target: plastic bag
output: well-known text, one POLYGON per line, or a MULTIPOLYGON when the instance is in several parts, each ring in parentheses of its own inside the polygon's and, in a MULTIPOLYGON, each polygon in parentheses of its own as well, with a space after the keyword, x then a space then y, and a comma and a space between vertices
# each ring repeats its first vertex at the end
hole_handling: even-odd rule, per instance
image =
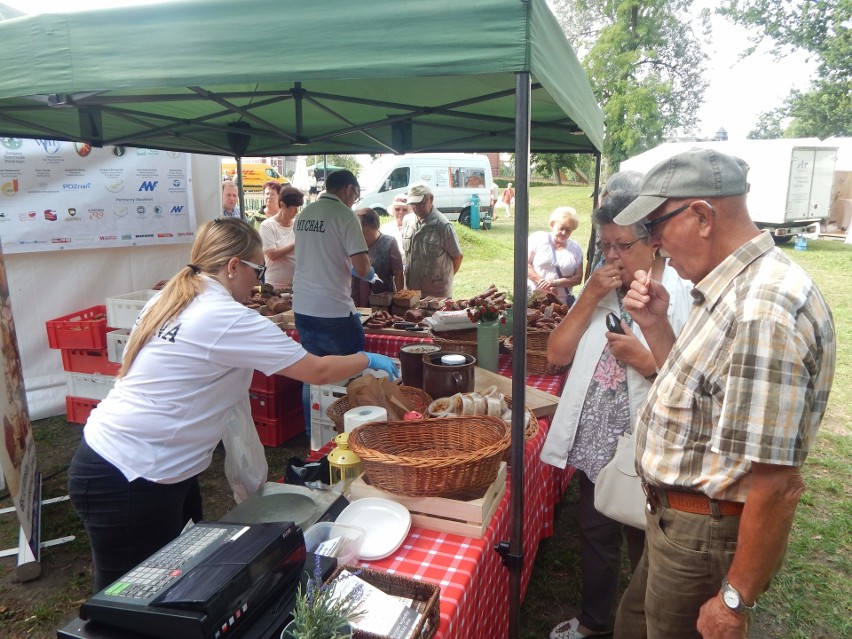
POLYGON ((249 399, 247 394, 245 399, 231 407, 226 417, 226 429, 222 439, 226 453, 224 467, 225 473, 237 503, 241 503, 250 495, 254 493, 268 480, 268 466, 264 450, 251 415, 249 399))

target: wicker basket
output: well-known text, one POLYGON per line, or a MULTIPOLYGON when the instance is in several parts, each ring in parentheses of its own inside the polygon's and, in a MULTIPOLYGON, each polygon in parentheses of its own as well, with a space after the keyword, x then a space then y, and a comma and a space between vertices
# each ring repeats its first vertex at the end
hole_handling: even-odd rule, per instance
POLYGON ((526 332, 527 346, 527 350, 538 351, 546 351, 548 341, 551 331, 549 331, 537 328, 528 327, 526 332))
POLYGON ((500 418, 484 416, 467 416, 396 422, 375 422, 362 425, 350 432, 349 447, 361 458, 365 474, 373 485, 389 492, 411 496, 446 496, 484 488, 492 484, 496 478, 503 453, 510 446, 510 427, 500 418))
MULTIPOLYGON (((526 411, 529 417, 525 430, 524 441, 527 442, 538 434, 539 430, 538 418, 535 415, 531 409, 527 408, 526 411)), ((509 462, 511 455, 511 447, 505 451, 503 457, 503 461, 509 462)), ((512 408, 512 399, 507 397, 506 402, 510 409, 512 408)), ((511 423, 510 425, 510 431, 511 429, 511 423)))
POLYGON ((433 343, 439 346, 442 351, 467 354, 476 357, 477 353, 477 332, 476 328, 453 331, 430 331, 433 343))
MULTIPOLYGON (((415 387, 405 386, 398 387, 403 396, 408 400, 414 404, 414 410, 426 416, 428 408, 432 401, 432 398, 422 390, 415 387)), ((338 433, 342 433, 344 426, 344 415, 351 407, 348 395, 337 400, 329 406, 326 412, 327 416, 332 420, 338 433)))
MULTIPOLYGON (((376 587, 387 594, 412 600, 414 606, 422 616, 410 637, 414 639, 430 639, 436 632, 440 623, 440 587, 434 584, 384 572, 351 565, 338 566, 328 581, 335 580, 344 569, 348 571, 371 585, 376 587)), ((353 629, 353 639, 382 639, 381 636, 359 630, 353 629)))
MULTIPOLYGON (((546 354, 546 350, 533 350, 528 347, 526 353, 526 365, 528 373, 540 375, 562 373, 568 369, 568 365, 555 365, 548 362, 546 354)), ((513 353, 512 337, 507 337, 503 343, 506 349, 511 353, 513 353)))

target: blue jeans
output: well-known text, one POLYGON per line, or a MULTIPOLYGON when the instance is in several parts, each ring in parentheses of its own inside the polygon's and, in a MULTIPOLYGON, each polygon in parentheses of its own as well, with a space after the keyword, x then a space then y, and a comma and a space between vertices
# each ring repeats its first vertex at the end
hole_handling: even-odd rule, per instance
MULTIPOLYGON (((310 353, 317 356, 332 355, 348 355, 357 353, 365 349, 365 337, 360 315, 352 312, 348 317, 332 318, 315 317, 303 314, 294 313, 295 323, 301 345, 310 353)), ((302 397, 306 431, 309 438, 311 427, 310 384, 303 384, 302 397)))
POLYGON ((196 476, 175 484, 160 484, 139 478, 129 483, 119 470, 89 447, 84 438, 80 444, 72 460, 68 473, 68 490, 73 507, 84 523, 91 544, 94 572, 94 591, 97 592, 108 586, 178 536, 189 518, 196 522, 202 520, 202 505, 200 488, 196 476))

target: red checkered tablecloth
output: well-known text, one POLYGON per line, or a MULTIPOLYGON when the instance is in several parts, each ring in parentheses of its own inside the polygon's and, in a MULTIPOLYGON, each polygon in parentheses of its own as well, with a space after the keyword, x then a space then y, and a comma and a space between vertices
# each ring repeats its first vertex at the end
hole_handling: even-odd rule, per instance
MULTIPOLYGON (((508 541, 510 536, 511 469, 510 468, 507 489, 482 540, 413 526, 400 548, 384 560, 363 563, 371 568, 437 584, 441 587, 440 610, 440 624, 435 636, 439 639, 469 639, 473 637, 500 639, 507 636, 509 620, 510 573, 493 547, 500 541, 508 541)), ((526 593, 539 542, 553 533, 554 510, 570 480, 573 469, 561 470, 540 461, 539 456, 549 425, 549 419, 539 419, 539 433, 524 444, 523 509, 523 551, 522 592, 526 593)), ((367 349, 393 356, 403 344, 421 340, 402 336, 367 335, 367 349)), ((559 395, 565 382, 565 375, 529 375, 526 384, 559 395)), ((499 373, 511 378, 511 359, 504 354, 500 360, 499 373)), ((318 455, 327 453, 331 448, 330 443, 318 455)))

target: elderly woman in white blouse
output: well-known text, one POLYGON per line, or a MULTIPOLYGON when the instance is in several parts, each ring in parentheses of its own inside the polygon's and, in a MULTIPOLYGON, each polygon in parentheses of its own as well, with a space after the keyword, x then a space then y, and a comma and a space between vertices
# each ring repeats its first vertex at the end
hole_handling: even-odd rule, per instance
POLYGON ((577 213, 572 207, 557 207, 551 214, 549 220, 550 232, 541 231, 531 234, 528 243, 528 291, 531 293, 536 290, 553 293, 562 304, 566 304, 572 292, 572 287, 582 282, 583 253, 582 248, 577 241, 570 239, 570 235, 575 231, 579 224, 577 213))

